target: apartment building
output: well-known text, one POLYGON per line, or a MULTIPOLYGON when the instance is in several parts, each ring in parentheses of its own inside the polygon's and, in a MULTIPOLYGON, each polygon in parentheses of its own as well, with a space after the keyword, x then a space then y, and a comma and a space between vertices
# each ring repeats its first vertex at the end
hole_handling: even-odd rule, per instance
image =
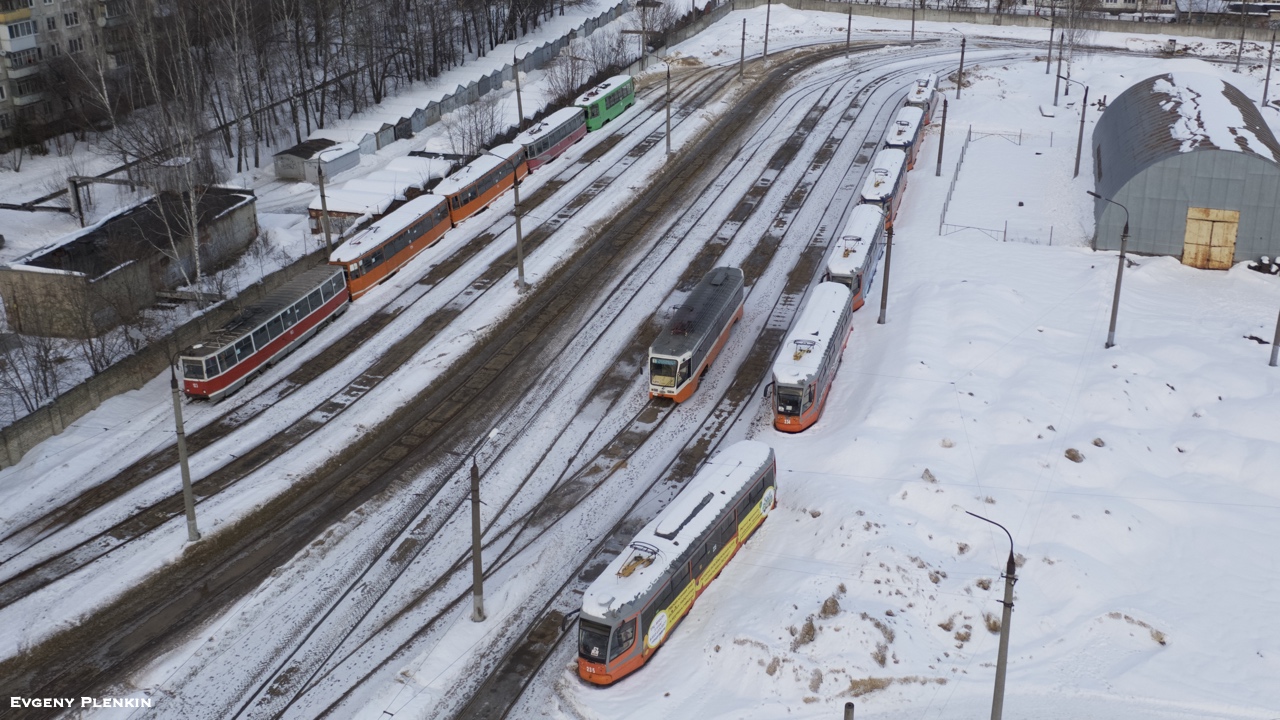
POLYGON ((47 79, 45 72, 50 63, 63 56, 79 59, 86 53, 97 53, 110 68, 116 65, 116 58, 105 54, 102 38, 125 21, 124 3, 116 0, 0 0, 0 147, 23 128, 38 136, 42 128, 61 117, 65 109, 61 101, 52 97, 45 86, 47 79))

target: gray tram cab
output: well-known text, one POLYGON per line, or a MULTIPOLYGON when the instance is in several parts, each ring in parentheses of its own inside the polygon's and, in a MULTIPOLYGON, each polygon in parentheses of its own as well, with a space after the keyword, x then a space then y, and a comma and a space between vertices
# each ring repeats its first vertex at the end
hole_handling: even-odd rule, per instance
POLYGON ((688 398, 696 389, 701 374, 713 360, 727 338, 731 325, 742 316, 744 297, 744 274, 740 268, 718 267, 706 274, 682 304, 673 307, 665 327, 649 348, 650 397, 668 397, 680 402, 688 398))

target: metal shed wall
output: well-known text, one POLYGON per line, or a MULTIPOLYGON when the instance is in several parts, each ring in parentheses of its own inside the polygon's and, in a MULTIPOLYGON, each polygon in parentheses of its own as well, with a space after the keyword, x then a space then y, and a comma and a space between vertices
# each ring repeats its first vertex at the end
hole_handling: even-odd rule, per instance
MULTIPOLYGON (((1179 116, 1166 94, 1153 92, 1157 80, 1171 80, 1168 73, 1138 82, 1112 101, 1098 122, 1092 137, 1096 192, 1128 207, 1130 224, 1129 250, 1145 254, 1182 257, 1190 207, 1240 211, 1234 256, 1236 262, 1280 253, 1280 152, 1280 145, 1251 101, 1239 89, 1212 76, 1204 76, 1204 87, 1193 86, 1196 91, 1219 92, 1240 114, 1242 134, 1255 136, 1252 144, 1240 139, 1233 148, 1223 149, 1202 138, 1195 148, 1183 152, 1184 138, 1175 137, 1171 129, 1179 116)), ((1094 249, 1118 251, 1125 212, 1108 203, 1096 201, 1094 249)), ((1178 73, 1178 80, 1185 83, 1190 75, 1178 73)))

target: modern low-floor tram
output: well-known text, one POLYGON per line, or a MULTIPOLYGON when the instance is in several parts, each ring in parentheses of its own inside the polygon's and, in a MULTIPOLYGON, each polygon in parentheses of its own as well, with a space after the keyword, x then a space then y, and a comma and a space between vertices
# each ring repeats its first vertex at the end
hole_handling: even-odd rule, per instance
POLYGON ((647 662, 686 615, 697 599, 776 506, 776 464, 773 449, 761 441, 743 441, 728 447, 711 458, 664 510, 638 533, 623 553, 614 558, 584 593, 579 620, 578 675, 592 684, 608 685, 633 672, 647 662))
POLYGON ((904 106, 899 111, 885 138, 885 147, 901 149, 906 153, 907 171, 913 169, 923 135, 923 109, 915 106, 904 106))
POLYGON ((879 151, 874 158, 870 171, 864 182, 860 196, 861 203, 879 206, 885 214, 885 229, 891 228, 897 209, 901 203, 907 182, 906 167, 906 154, 903 150, 895 148, 887 148, 879 151))
POLYGON ((933 116, 940 101, 940 95, 937 89, 937 75, 933 73, 923 73, 917 77, 908 90, 907 96, 904 102, 905 106, 914 106, 923 109, 923 124, 927 125, 932 122, 933 116))
POLYGON ((745 296, 743 271, 739 268, 717 267, 707 273, 681 304, 674 307, 663 330, 649 348, 649 397, 669 397, 678 403, 688 399, 698 387, 701 377, 726 342, 733 324, 742 317, 745 296))
POLYGON ((774 424, 776 429, 785 432, 800 432, 817 422, 825 406, 850 333, 852 312, 849 289, 840 283, 824 282, 815 287, 782 346, 773 366, 774 424))
POLYGON ((344 269, 352 300, 356 299, 398 271, 401 267, 439 239, 451 226, 447 199, 442 196, 430 194, 415 198, 342 244, 330 255, 329 263, 344 269))
POLYGON ((860 204, 855 206, 827 261, 823 280, 842 284, 851 290, 851 309, 855 311, 864 305, 874 279, 879 260, 884 251, 884 212, 878 205, 860 204))
POLYGON ((304 272, 271 293, 260 302, 242 310, 224 326, 180 353, 179 360, 182 369, 184 393, 189 397, 218 401, 241 387, 257 372, 274 363, 311 337, 324 322, 346 310, 350 300, 343 270, 326 264, 304 272))

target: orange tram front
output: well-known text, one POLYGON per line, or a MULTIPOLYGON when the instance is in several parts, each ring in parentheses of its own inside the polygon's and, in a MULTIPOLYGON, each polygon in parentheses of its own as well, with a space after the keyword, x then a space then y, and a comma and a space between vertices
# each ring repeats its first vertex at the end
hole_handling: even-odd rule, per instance
POLYGON ((633 672, 648 661, 689 611, 697 598, 719 574, 776 505, 776 464, 773 449, 761 441, 741 441, 715 455, 658 516, 642 529, 622 554, 618 555, 584 593, 579 620, 578 674, 584 681, 606 686, 633 672))

